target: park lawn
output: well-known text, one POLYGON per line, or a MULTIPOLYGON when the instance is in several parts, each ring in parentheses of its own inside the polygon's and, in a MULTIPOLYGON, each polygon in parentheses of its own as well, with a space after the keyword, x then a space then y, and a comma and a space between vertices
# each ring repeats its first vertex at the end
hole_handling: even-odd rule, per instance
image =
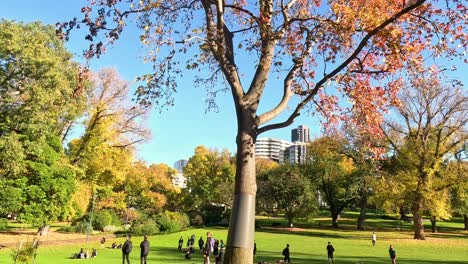
MULTIPOLYGON (((389 263, 388 248, 390 244, 394 245, 399 263, 436 263, 457 264, 468 263, 468 235, 464 233, 457 234, 459 239, 454 239, 449 236, 431 236, 425 241, 413 241, 411 232, 377 231, 377 245, 373 247, 370 241, 370 231, 341 230, 333 230, 325 228, 317 229, 276 229, 264 228, 256 232, 257 252, 257 261, 264 260, 271 262, 278 260, 282 257, 280 253, 288 242, 290 246, 292 263, 298 264, 315 263, 326 263, 326 253, 325 249, 327 242, 331 241, 336 250, 335 255, 336 263, 350 264, 363 263, 389 263)), ((185 260, 183 255, 176 250, 178 240, 181 235, 185 243, 190 235, 195 234, 197 240, 201 235, 205 239, 207 230, 212 231, 216 238, 225 240, 227 232, 225 228, 205 228, 201 229, 192 229, 178 233, 150 236, 151 250, 149 257, 149 263, 185 264, 202 263, 202 259, 199 253, 193 254, 192 260, 185 260)), ((63 246, 57 245, 39 247, 36 264, 100 263, 104 264, 111 263, 121 263, 121 250, 106 248, 98 251, 97 259, 73 260, 69 258, 73 253, 77 253, 81 247, 89 249, 93 247, 99 247, 99 242, 91 242, 87 246, 83 243, 63 246)), ((139 245, 142 237, 133 237, 134 250, 131 254, 132 263, 139 263, 139 245)), ((0 263, 12 263, 10 255, 12 249, 1 249, 0 254, 0 263)), ((110 245, 113 241, 123 242, 123 238, 107 239, 106 246, 110 245)))

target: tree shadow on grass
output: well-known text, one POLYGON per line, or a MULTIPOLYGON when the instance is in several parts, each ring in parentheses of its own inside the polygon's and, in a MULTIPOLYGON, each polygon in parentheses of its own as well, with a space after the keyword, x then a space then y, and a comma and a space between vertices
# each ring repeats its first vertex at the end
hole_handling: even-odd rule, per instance
MULTIPOLYGON (((387 264, 391 262, 389 257, 367 257, 363 256, 343 255, 335 255, 334 259, 335 263, 344 264, 387 264)), ((292 252, 291 255, 291 264, 306 264, 323 263, 327 263, 327 255, 325 254, 302 253, 292 252)), ((429 264, 439 263, 450 264, 467 264, 468 261, 454 260, 429 260, 425 259, 403 258, 398 258, 398 263, 406 263, 429 264)), ((259 261, 266 261, 269 263, 275 263, 279 260, 284 258, 277 252, 267 251, 259 251, 255 263, 259 261)))
POLYGON ((178 250, 171 247, 162 247, 150 250, 150 254, 151 258, 150 259, 156 263, 177 263, 185 261, 188 263, 203 263, 203 256, 199 251, 198 249, 195 249, 195 252, 191 254, 192 258, 189 260, 185 260, 185 254, 181 251, 180 253, 178 250))

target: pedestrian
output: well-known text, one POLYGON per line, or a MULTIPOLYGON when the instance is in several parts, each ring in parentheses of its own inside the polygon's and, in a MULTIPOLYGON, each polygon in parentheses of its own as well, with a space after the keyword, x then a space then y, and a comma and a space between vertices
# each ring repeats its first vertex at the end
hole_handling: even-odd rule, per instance
POLYGON ((100 248, 103 249, 104 247, 104 245, 106 241, 105 237, 102 237, 101 242, 100 240, 101 245, 100 248))
POLYGON ((328 244, 326 248, 327 249, 328 261, 330 263, 334 264, 333 255, 333 254, 335 250, 331 243, 332 242, 328 242, 328 244))
POLYGON ((290 257, 289 244, 287 244, 286 248, 283 249, 282 254, 284 257, 284 262, 290 263, 290 257))
POLYGON ((217 256, 219 253, 219 241, 215 239, 214 238, 215 243, 214 241, 213 254, 215 256, 217 256))
POLYGON ((147 264, 147 257, 149 253, 150 248, 150 244, 148 240, 148 237, 145 235, 143 240, 140 245, 141 252, 140 257, 140 263, 143 264, 147 264))
POLYGON ((132 247, 131 236, 129 235, 126 236, 126 240, 124 243, 122 247, 122 259, 123 257, 122 263, 125 264, 125 260, 126 260, 128 264, 130 264, 129 255, 130 254, 132 250, 132 247))
POLYGON ((204 244, 204 241, 202 237, 201 236, 199 240, 198 241, 198 242, 200 253, 202 253, 204 244))
POLYGON ((389 250, 389 255, 391 259, 392 263, 391 261, 392 264, 396 264, 396 252, 392 245, 390 245, 389 250))
POLYGON ((220 240, 219 247, 219 253, 216 258, 215 261, 216 264, 222 264, 224 259, 225 248, 225 244, 224 244, 223 240, 220 240))
POLYGON ((256 246, 256 242, 254 241, 253 256, 255 261, 256 257, 257 247, 256 246))
POLYGON ((207 232, 207 237, 205 246, 203 256, 204 254, 204 264, 210 264, 210 254, 213 252, 214 248, 214 239, 212 236, 211 232, 207 232))
POLYGON ((376 235, 374 231, 372 234, 372 245, 375 246, 376 242, 376 235))
POLYGON ((182 236, 181 236, 178 242, 178 251, 181 251, 182 249, 183 244, 184 240, 182 236))

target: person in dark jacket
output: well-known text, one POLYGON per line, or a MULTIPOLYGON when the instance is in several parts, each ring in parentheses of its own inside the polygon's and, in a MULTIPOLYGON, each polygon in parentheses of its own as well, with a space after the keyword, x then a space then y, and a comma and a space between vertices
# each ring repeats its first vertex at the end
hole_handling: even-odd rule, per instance
POLYGON ((204 241, 202 237, 200 237, 200 239, 198 241, 199 248, 200 252, 202 252, 204 244, 204 241))
POLYGON ((127 235, 126 240, 123 245, 122 248, 122 256, 123 260, 122 263, 125 264, 125 260, 126 260, 128 264, 130 264, 129 255, 130 254, 132 250, 132 246, 131 237, 130 235, 127 235))
POLYGON ((389 250, 389 255, 391 259, 392 263, 392 264, 396 264, 396 252, 392 245, 390 245, 389 250))
POLYGON ((184 240, 182 236, 181 236, 178 242, 178 251, 182 251, 182 248, 184 240))
POLYGON ((284 262, 290 263, 290 257, 289 244, 287 244, 286 248, 283 249, 282 254, 284 257, 284 262))
POLYGON ((333 246, 332 247, 331 242, 328 242, 328 244, 326 248, 327 249, 328 261, 330 263, 334 264, 333 255, 333 254, 335 250, 333 246))
POLYGON ((150 244, 146 235, 145 234, 144 239, 140 244, 141 253, 140 256, 140 263, 143 264, 147 264, 147 257, 149 253, 150 248, 150 244))

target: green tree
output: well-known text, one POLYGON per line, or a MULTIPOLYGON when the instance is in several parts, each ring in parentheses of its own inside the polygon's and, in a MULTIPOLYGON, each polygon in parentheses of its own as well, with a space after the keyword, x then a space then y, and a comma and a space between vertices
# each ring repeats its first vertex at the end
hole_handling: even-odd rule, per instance
POLYGON ((1 20, 0 25, 0 168, 1 205, 6 204, 1 210, 20 213, 21 219, 41 227, 57 219, 64 219, 69 212, 70 198, 74 191, 76 170, 65 157, 61 142, 67 122, 77 116, 82 109, 81 105, 86 98, 82 95, 87 86, 78 64, 73 62, 71 53, 66 50, 62 41, 56 35, 55 28, 37 23, 26 24, 1 20))
POLYGON ((259 175, 258 184, 259 187, 258 194, 259 201, 263 201, 283 213, 288 221, 288 225, 292 226, 295 218, 309 215, 316 211, 318 207, 318 202, 316 189, 308 178, 304 176, 298 166, 290 165, 281 165, 268 171, 266 171, 261 175, 259 175))
POLYGON ((359 194, 361 177, 356 171, 355 165, 352 159, 345 155, 344 147, 346 142, 338 136, 334 135, 320 138, 313 141, 310 145, 308 154, 310 158, 310 162, 308 165, 308 172, 313 180, 317 182, 320 192, 329 207, 332 219, 332 227, 338 227, 338 218, 341 212, 348 206, 359 198, 359 194))

